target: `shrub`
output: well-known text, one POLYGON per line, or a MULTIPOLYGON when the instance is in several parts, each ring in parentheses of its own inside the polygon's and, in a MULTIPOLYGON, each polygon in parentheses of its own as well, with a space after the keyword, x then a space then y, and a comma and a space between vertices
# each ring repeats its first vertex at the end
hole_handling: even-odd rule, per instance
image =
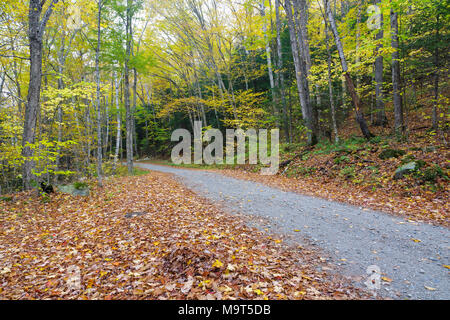
POLYGON ((379 136, 376 136, 370 139, 370 143, 375 144, 379 144, 382 140, 383 139, 379 136))
POLYGON ((411 154, 409 154, 405 156, 401 161, 402 164, 406 164, 410 162, 412 162, 416 160, 415 156, 411 154))
POLYGON ((340 176, 345 178, 346 179, 352 179, 356 177, 356 173, 355 168, 354 166, 348 166, 342 169, 341 169, 339 174, 340 176))
POLYGON ((351 159, 347 156, 342 156, 335 158, 334 161, 335 164, 348 163, 350 160, 351 159))
POLYGON ((385 149, 387 150, 383 150, 379 155, 379 158, 383 160, 384 160, 392 158, 397 158, 406 154, 406 152, 402 150, 389 149, 385 149))
POLYGON ((7 197, 0 197, 0 201, 11 202, 12 202, 13 198, 11 197, 5 196, 7 197))
POLYGON ((442 169, 442 168, 437 165, 433 165, 435 166, 424 169, 426 170, 421 171, 421 170, 416 172, 416 177, 422 180, 423 182, 436 183, 438 177, 445 179, 443 180, 448 180, 448 176, 446 175, 442 169))

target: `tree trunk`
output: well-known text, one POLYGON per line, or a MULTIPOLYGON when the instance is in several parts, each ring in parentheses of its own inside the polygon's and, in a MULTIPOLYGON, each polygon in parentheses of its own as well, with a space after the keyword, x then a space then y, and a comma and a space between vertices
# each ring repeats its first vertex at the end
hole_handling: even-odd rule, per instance
POLYGON ((96 80, 96 95, 97 127, 97 174, 98 184, 101 188, 103 186, 102 169, 102 156, 103 152, 102 147, 102 137, 101 116, 100 97, 101 93, 100 82, 100 74, 99 63, 101 40, 101 22, 102 4, 102 0, 98 0, 98 6, 97 29, 97 43, 95 60, 95 64, 96 72, 95 70, 96 80))
MULTIPOLYGON (((378 42, 376 46, 376 58, 374 67, 375 81, 376 107, 376 112, 375 125, 384 126, 387 124, 387 119, 386 117, 383 96, 383 57, 381 52, 383 48, 382 40, 384 35, 383 28, 383 14, 380 14, 380 28, 378 33, 376 34, 375 39, 378 42)), ((381 0, 375 0, 375 4, 378 5, 381 3, 381 0)))
POLYGON ((332 74, 332 56, 330 50, 329 43, 329 39, 328 24, 325 20, 325 30, 326 42, 326 46, 328 57, 328 80, 329 94, 332 122, 333 131, 334 133, 335 143, 339 143, 339 137, 338 133, 336 117, 336 113, 333 93, 332 74))
POLYGON ((311 127, 313 144, 317 143, 318 129, 318 115, 317 108, 313 108, 313 104, 311 102, 311 90, 308 78, 310 74, 311 62, 308 34, 308 15, 307 4, 305 0, 293 0, 293 5, 295 22, 297 26, 297 36, 301 57, 300 62, 302 70, 302 76, 306 92, 306 96, 308 103, 308 109, 310 121, 312 122, 311 127))
POLYGON ((131 10, 132 0, 127 0, 126 21, 126 53, 124 69, 124 96, 126 112, 126 145, 127 163, 128 173, 133 175, 133 114, 131 109, 130 100, 130 93, 129 70, 129 64, 131 52, 131 21, 132 23, 131 10))
POLYGON ((31 182, 34 176, 32 172, 35 166, 35 162, 31 158, 34 154, 33 149, 29 146, 35 144, 36 134, 36 130, 38 115, 40 112, 40 97, 42 70, 42 40, 48 20, 52 13, 54 5, 59 0, 53 0, 41 20, 42 6, 43 4, 41 0, 30 0, 28 19, 29 17, 28 33, 30 53, 30 75, 28 92, 23 134, 23 142, 22 157, 24 158, 23 173, 23 185, 26 190, 31 189, 31 182))
POLYGON ((437 112, 439 100, 439 70, 440 66, 439 53, 440 31, 440 25, 439 27, 440 20, 440 16, 437 12, 436 21, 436 26, 435 45, 434 62, 435 66, 434 81, 434 98, 432 114, 432 125, 434 130, 438 131, 438 112, 437 112))
POLYGON ((356 115, 356 119, 365 138, 369 139, 373 136, 370 131, 368 127, 362 111, 359 97, 357 93, 350 75, 348 71, 348 67, 347 63, 338 31, 336 25, 335 20, 328 1, 324 0, 325 4, 326 12, 330 25, 331 29, 333 33, 341 62, 341 64, 349 93, 351 95, 356 115))
MULTIPOLYGON (((56 159, 55 164, 57 169, 60 169, 60 163, 61 151, 59 146, 62 141, 62 137, 63 133, 62 132, 63 112, 61 104, 58 104, 57 112, 58 130, 58 151, 56 155, 56 159)), ((58 69, 59 76, 58 79, 58 90, 62 90, 64 86, 64 84, 62 76, 63 72, 64 56, 64 45, 65 37, 64 39, 64 34, 63 32, 62 43, 63 43, 61 51, 59 52, 58 63, 59 64, 58 69)), ((55 177, 55 182, 59 181, 58 180, 58 176, 55 177)))
POLYGON ((287 17, 292 50, 296 74, 297 84, 302 110, 303 120, 304 118, 308 131, 307 136, 309 145, 313 145, 317 143, 316 132, 311 114, 310 102, 308 96, 308 92, 309 90, 307 80, 306 65, 303 59, 303 55, 299 54, 300 45, 301 41, 297 37, 301 37, 301 33, 296 30, 294 18, 292 12, 292 4, 290 0, 285 0, 285 8, 287 17))
POLYGON ((294 8, 297 8, 297 17, 299 17, 299 22, 298 27, 301 34, 303 52, 304 60, 306 64, 307 73, 309 76, 311 65, 311 59, 309 43, 308 26, 308 5, 306 0, 294 0, 294 8))
MULTIPOLYGON (((135 67, 133 67, 133 100, 132 113, 134 116, 136 112, 137 102, 137 71, 135 67)), ((133 135, 133 141, 134 153, 139 159, 138 146, 137 140, 136 121, 133 115, 133 123, 132 121, 133 129, 132 131, 133 135)), ((131 54, 134 58, 134 46, 132 41, 131 50, 131 54)), ((130 23, 130 35, 132 38, 133 32, 132 23, 130 23)))
POLYGON ((260 12, 263 19, 263 31, 265 42, 266 57, 268 70, 269 79, 271 91, 272 101, 273 115, 275 116, 277 112, 276 103, 274 78, 272 64, 272 56, 270 44, 268 35, 267 34, 267 25, 265 19, 266 16, 265 11, 265 0, 261 0, 260 8, 260 12))
POLYGON ((114 161, 114 165, 115 167, 119 158, 120 144, 122 138, 121 135, 121 116, 119 98, 119 80, 117 76, 116 71, 114 71, 115 85, 115 100, 117 116, 117 128, 116 143, 114 161))
POLYGON ((285 84, 283 66, 282 44, 281 39, 281 30, 282 24, 281 26, 280 9, 280 0, 275 0, 276 21, 277 41, 277 57, 278 61, 277 66, 277 72, 276 72, 279 89, 279 93, 282 102, 284 131, 285 131, 286 141, 290 143, 292 142, 290 134, 288 118, 288 113, 286 100, 285 93, 285 84))
POLYGON ((393 51, 392 54, 392 75, 393 93, 394 115, 394 124, 396 134, 401 134, 404 130, 402 100, 401 94, 400 69, 399 50, 398 27, 398 14, 392 8, 390 12, 391 30, 391 43, 393 51))
MULTIPOLYGON (((356 54, 355 52, 356 58, 355 57, 356 62, 356 65, 359 69, 360 61, 360 52, 359 54, 360 46, 361 26, 361 13, 364 0, 360 0, 357 5, 358 7, 357 16, 356 27, 357 31, 356 32, 356 54)), ((358 71, 358 73, 356 81, 356 87, 358 90, 360 86, 360 82, 361 78, 358 71)))

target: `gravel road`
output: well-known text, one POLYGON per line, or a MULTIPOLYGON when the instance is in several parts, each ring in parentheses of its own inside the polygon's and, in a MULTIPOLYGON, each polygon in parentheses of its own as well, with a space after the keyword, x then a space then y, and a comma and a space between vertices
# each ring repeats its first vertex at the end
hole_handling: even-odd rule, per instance
MULTIPOLYGON (((450 299, 450 270, 445 267, 449 265, 450 230, 444 227, 412 222, 383 213, 317 198, 279 190, 259 183, 235 179, 216 173, 139 163, 139 167, 173 174, 192 190, 209 199, 220 203, 230 210, 263 218, 270 223, 271 230, 285 234, 291 240, 301 245, 310 244, 321 249, 328 261, 336 265, 339 273, 354 281, 355 285, 365 288, 364 282, 368 279, 367 268, 373 264, 380 268, 382 277, 381 288, 374 291, 380 296, 388 298, 401 299, 450 299)), ((258 226, 267 228, 267 224, 258 226)))

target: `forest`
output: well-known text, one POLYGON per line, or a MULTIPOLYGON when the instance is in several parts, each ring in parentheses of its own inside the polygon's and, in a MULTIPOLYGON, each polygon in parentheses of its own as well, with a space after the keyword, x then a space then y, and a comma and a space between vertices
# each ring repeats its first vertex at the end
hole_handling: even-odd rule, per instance
POLYGON ((448 92, 449 6, 447 1, 304 1, 227 1, 173 0, 161 2, 147 1, 54 1, 4 1, 1 5, 0 141, 2 174, 0 184, 5 192, 29 187, 36 180, 59 181, 78 174, 100 177, 112 170, 119 161, 126 159, 130 171, 135 159, 149 157, 167 157, 171 149, 170 134, 177 128, 192 128, 194 121, 200 120, 205 128, 280 128, 284 143, 314 145, 324 139, 338 143, 345 128, 357 122, 359 130, 356 135, 369 139, 381 134, 407 140, 415 128, 414 115, 420 113, 428 134, 434 136, 438 143, 446 145, 448 137, 448 92))
MULTIPOLYGON (((8 238, 13 229, 31 230, 37 219, 46 225, 55 221, 78 229, 78 219, 55 216, 58 212, 93 211, 100 220, 107 208, 136 216, 129 209, 151 211, 143 198, 132 198, 131 191, 151 198, 156 211, 166 214, 193 207, 198 217, 180 215, 155 217, 160 226, 145 249, 169 260, 160 269, 175 275, 183 269, 167 271, 168 263, 176 269, 178 247, 161 248, 164 236, 161 230, 170 230, 172 219, 184 219, 182 225, 201 229, 200 218, 222 226, 221 215, 209 216, 216 211, 161 173, 145 174, 146 165, 171 167, 172 133, 179 128, 193 132, 196 121, 201 121, 203 130, 218 129, 225 135, 226 129, 279 129, 281 161, 278 176, 262 177, 255 173, 264 165, 250 165, 178 166, 187 169, 215 170, 224 176, 261 183, 272 187, 387 212, 415 221, 449 227, 449 125, 450 88, 449 75, 450 29, 450 4, 448 0, 57 0, 2 0, 0 4, 0 228, 0 258, 4 243, 21 241, 19 235, 8 238), (78 206, 76 201, 52 194, 71 183, 77 192, 88 186, 93 196, 78 206), (35 217, 19 227, 12 223, 31 212, 47 213, 56 220, 46 221, 46 216, 35 217)), ((322 295, 354 299, 365 298, 336 287, 311 291, 283 287, 278 290, 243 289, 230 285, 214 298, 210 291, 220 292, 203 280, 199 283, 190 275, 167 289, 168 279, 162 281, 165 289, 128 289, 111 293, 92 279, 91 267, 105 279, 115 272, 96 269, 91 265, 82 271, 87 280, 81 293, 71 295, 42 280, 38 292, 23 289, 20 283, 5 289, 7 298, 41 298, 54 291, 56 296, 75 298, 147 297, 150 291, 154 298, 177 291, 176 297, 219 299, 229 296, 251 298, 316 298, 322 295)), ((209 263, 214 271, 233 272, 234 264, 222 264, 231 257, 215 256, 196 261, 194 249, 181 253, 194 264, 209 263)), ((12 265, 0 266, 0 280, 14 281, 12 265)), ((53 239, 53 226, 46 231, 39 229, 36 239, 53 239)), ((241 237, 241 228, 230 219, 230 236, 241 237)), ((280 266, 278 259, 273 268, 283 269, 283 280, 296 266, 280 266)), ((259 239, 248 238, 246 247, 258 249, 259 239)), ((79 233, 57 229, 69 238, 82 237, 79 233)), ((130 226, 112 223, 118 234, 130 226)), ((242 258, 252 260, 263 253, 255 251, 242 258)), ((269 261, 281 253, 273 251, 269 261)), ((413 237, 413 244, 422 241, 413 237)))

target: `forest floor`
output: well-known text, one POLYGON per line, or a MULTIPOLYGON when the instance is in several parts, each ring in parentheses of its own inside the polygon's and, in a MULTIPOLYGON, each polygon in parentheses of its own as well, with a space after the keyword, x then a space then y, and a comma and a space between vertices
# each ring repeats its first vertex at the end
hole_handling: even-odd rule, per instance
POLYGON ((326 261, 330 265, 320 270, 327 270, 351 280, 354 286, 364 288, 367 277, 367 267, 374 266, 379 267, 382 284, 376 292, 379 296, 397 299, 449 299, 450 285, 448 279, 450 264, 450 230, 445 227, 424 223, 420 223, 381 212, 291 192, 287 192, 250 180, 236 179, 222 174, 218 172, 177 168, 144 163, 139 163, 138 167, 174 174, 188 187, 204 197, 221 204, 223 208, 232 213, 245 215, 252 218, 246 222, 262 231, 270 231, 280 235, 279 238, 294 246, 311 246, 319 252, 319 261, 326 261))
POLYGON ((167 174, 151 172, 145 175, 107 179, 102 189, 92 185, 90 197, 76 197, 59 193, 44 197, 25 192, 0 199, 0 299, 368 299, 372 296, 350 285, 349 280, 329 271, 333 268, 312 249, 290 245, 274 233, 248 226, 248 217, 232 215, 194 193, 167 174))

